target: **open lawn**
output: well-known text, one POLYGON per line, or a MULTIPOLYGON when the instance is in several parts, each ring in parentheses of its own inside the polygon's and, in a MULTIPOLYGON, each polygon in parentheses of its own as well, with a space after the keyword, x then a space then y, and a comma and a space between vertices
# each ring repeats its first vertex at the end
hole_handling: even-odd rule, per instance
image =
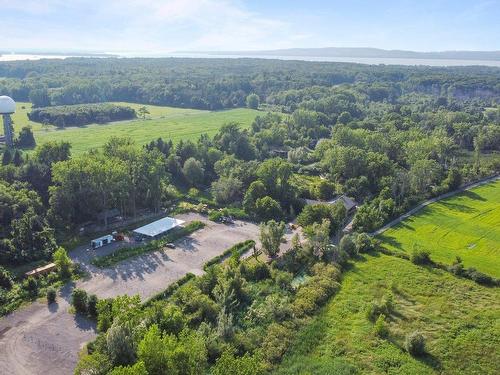
MULTIPOLYGON (((33 129, 37 145, 51 140, 68 141, 72 143, 72 154, 79 154, 91 149, 103 146, 111 136, 130 137, 140 145, 147 143, 152 140, 161 137, 165 140, 171 139, 176 142, 182 139, 196 140, 203 132, 213 136, 222 125, 229 122, 237 122, 243 127, 249 127, 259 112, 255 110, 243 108, 221 111, 210 111, 146 105, 150 113, 145 120, 139 119, 101 124, 95 124, 79 127, 69 127, 61 129, 51 125, 45 126, 41 124, 29 121, 27 115, 31 107, 31 103, 17 103, 17 111, 13 116, 15 133, 18 133, 23 126, 30 125, 33 129)), ((136 110, 143 105, 133 103, 113 103, 132 107, 136 110)))
POLYGON ((429 205, 418 213, 383 233, 379 238, 383 241, 382 245, 392 250, 411 253, 416 247, 430 251, 433 260, 449 264, 458 256, 462 258, 465 267, 473 267, 480 271, 495 277, 500 278, 500 181, 496 181, 429 205))
POLYGON ((500 289, 483 287, 471 281, 458 278, 444 271, 419 267, 406 260, 386 255, 365 255, 365 259, 358 262, 345 274, 340 291, 321 311, 318 315, 301 330, 284 361, 276 373, 281 374, 466 374, 497 374, 500 357, 500 289), (390 332, 387 338, 379 338, 373 332, 374 323, 368 320, 366 310, 373 301, 377 301, 392 292, 394 309, 385 321, 390 332), (426 338, 427 354, 416 360, 403 349, 405 336, 416 330, 420 331, 426 338))

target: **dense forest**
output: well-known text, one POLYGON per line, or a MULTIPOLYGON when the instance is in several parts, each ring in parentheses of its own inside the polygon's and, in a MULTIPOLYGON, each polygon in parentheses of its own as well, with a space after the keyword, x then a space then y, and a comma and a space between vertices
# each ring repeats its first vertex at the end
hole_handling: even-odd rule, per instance
POLYGON ((83 105, 74 105, 58 106, 39 108, 34 109, 28 114, 28 118, 32 121, 39 122, 45 124, 50 124, 62 128, 66 126, 79 126, 94 123, 106 123, 112 121, 128 120, 136 117, 135 110, 129 107, 110 104, 87 104, 83 105))
MULTIPOLYGON (((500 173, 500 69, 482 67, 434 68, 255 60, 139 59, 69 59, 62 61, 0 63, 0 92, 42 107, 113 101, 125 101, 213 109, 247 106, 263 110, 248 130, 235 123, 225 124, 213 138, 203 135, 195 142, 158 139, 142 146, 127 138, 111 138, 103 148, 72 158, 70 143, 50 142, 37 147, 29 156, 13 150, 4 151, 0 171, 0 264, 8 267, 51 258, 63 239, 87 221, 97 221, 100 213, 117 208, 126 216, 134 216, 139 209, 154 211, 174 206, 224 208, 236 216, 262 223, 263 232, 278 234, 278 248, 284 228, 282 222, 297 218, 305 233, 305 242, 294 241, 293 251, 269 264, 241 262, 236 255, 225 266, 210 266, 204 276, 190 281, 167 297, 143 307, 135 296, 100 301, 93 309, 100 334, 78 366, 77 373, 115 374, 200 373, 209 370, 214 374, 258 374, 276 368, 300 325, 337 291, 342 271, 351 256, 372 250, 374 242, 367 234, 428 198, 456 189, 464 183, 500 173), (343 205, 322 203, 342 194, 354 198, 359 205, 352 222, 355 234, 344 237, 335 247, 330 244, 349 219, 343 205), (308 280, 296 289, 290 282, 301 273, 308 280), (320 201, 306 206, 306 198, 320 201)), ((66 114, 69 107, 35 109, 31 116, 66 114)), ((13 286, 11 281, 0 286, 0 303, 8 303, 13 286)), ((8 271, 0 268, 0 278, 13 280, 8 271)), ((272 259, 276 252, 271 243, 266 250, 272 259)), ((485 274, 477 278, 492 281, 485 274)))
POLYGON ((416 92, 449 98, 472 100, 478 98, 492 100, 500 95, 500 79, 497 68, 483 67, 459 67, 437 68, 432 67, 374 66, 355 64, 247 59, 177 59, 173 58, 155 59, 100 59, 73 58, 59 61, 54 60, 7 62, 0 63, 0 92, 19 101, 31 101, 35 107, 114 101, 124 101, 205 109, 218 109, 244 106, 246 96, 254 91, 264 102, 270 94, 287 90, 302 89, 314 86, 329 87, 342 84, 369 86, 368 99, 375 101, 394 101, 396 96, 416 92))

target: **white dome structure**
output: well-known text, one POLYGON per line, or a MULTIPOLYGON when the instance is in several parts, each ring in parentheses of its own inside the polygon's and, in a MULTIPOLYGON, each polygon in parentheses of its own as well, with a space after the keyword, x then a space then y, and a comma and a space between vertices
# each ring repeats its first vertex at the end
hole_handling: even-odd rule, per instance
POLYGON ((16 106, 16 105, 13 99, 7 96, 0 96, 0 115, 7 114, 11 114, 15 112, 16 106))

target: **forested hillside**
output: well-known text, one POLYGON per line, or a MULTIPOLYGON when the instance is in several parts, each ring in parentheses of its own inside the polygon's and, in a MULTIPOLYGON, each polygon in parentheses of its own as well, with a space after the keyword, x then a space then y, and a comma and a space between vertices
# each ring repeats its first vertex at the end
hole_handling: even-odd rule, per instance
POLYGON ((353 85, 367 91, 370 100, 394 102, 400 95, 415 92, 466 100, 482 98, 490 101, 500 96, 500 79, 497 68, 481 67, 459 67, 437 68, 430 67, 374 66, 355 64, 246 59, 176 59, 172 58, 156 59, 98 59, 72 58, 65 60, 25 61, 0 63, 0 91, 18 101, 30 101, 36 106, 62 105, 112 101, 123 101, 206 109, 218 109, 244 106, 247 95, 255 91, 264 103, 271 94, 292 89, 303 89, 315 85, 325 87, 342 84, 353 85))

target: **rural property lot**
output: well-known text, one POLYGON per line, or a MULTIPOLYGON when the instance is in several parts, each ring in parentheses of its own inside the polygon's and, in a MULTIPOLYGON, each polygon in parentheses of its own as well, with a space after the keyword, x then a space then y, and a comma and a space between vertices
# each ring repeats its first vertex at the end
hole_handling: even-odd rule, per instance
MULTIPOLYGON (((249 239, 258 239, 258 225, 237 221, 232 226, 210 222, 205 218, 196 214, 185 214, 177 217, 186 221, 201 220, 207 224, 204 228, 177 242, 177 248, 147 254, 122 262, 112 269, 100 269, 88 264, 92 256, 84 246, 71 253, 72 258, 82 264, 90 272, 90 278, 76 282, 76 287, 82 288, 101 297, 111 297, 123 294, 138 294, 144 299, 164 289, 171 283, 188 272, 201 273, 204 263, 222 252, 236 243, 249 239)), ((71 373, 77 361, 77 354, 85 342, 93 339, 96 335, 94 325, 88 321, 68 313, 71 285, 67 285, 59 296, 57 305, 48 306, 44 303, 38 302, 19 310, 0 320, 0 374, 49 374, 54 375, 71 373)), ((105 252, 113 250, 109 247, 105 252)), ((288 240, 292 234, 287 234, 288 240)))

